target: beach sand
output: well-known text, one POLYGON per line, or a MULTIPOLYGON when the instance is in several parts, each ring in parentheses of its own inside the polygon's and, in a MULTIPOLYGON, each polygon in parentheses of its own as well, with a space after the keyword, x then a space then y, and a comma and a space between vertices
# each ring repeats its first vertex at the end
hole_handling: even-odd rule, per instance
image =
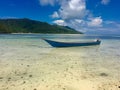
POLYGON ((118 59, 120 56, 117 57, 105 55, 105 53, 103 53, 101 48, 97 47, 86 47, 60 48, 53 48, 49 47, 43 48, 39 48, 32 46, 28 47, 18 46, 19 47, 9 46, 8 48, 7 44, 4 48, 0 48, 1 52, 0 53, 0 90, 120 90, 120 62, 118 59), (95 53, 91 53, 91 51, 93 52, 95 53))

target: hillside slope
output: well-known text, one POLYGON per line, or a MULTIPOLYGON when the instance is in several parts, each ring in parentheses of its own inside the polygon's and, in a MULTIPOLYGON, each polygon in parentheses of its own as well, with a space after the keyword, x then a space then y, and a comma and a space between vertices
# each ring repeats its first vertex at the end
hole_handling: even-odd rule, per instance
POLYGON ((45 22, 43 22, 27 19, 0 19, 0 33, 48 33, 63 34, 82 34, 82 33, 75 30, 66 26, 51 25, 45 22))

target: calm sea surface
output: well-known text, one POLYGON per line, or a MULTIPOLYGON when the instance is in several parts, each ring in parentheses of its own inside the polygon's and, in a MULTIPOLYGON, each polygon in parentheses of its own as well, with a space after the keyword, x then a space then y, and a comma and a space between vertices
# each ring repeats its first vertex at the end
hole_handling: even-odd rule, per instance
POLYGON ((1 34, 0 37, 0 53, 1 57, 4 56, 5 56, 7 57, 7 53, 16 53, 18 51, 20 52, 22 50, 26 52, 27 52, 28 49, 29 54, 31 51, 31 54, 34 53, 33 55, 35 55, 35 54, 36 51, 40 53, 42 53, 41 56, 47 53, 51 53, 53 50, 57 50, 56 53, 57 54, 59 55, 59 49, 51 47, 50 45, 40 38, 45 38, 53 40, 64 41, 82 41, 93 40, 97 38, 101 39, 102 42, 100 46, 96 46, 82 47, 73 47, 65 48, 61 49, 64 54, 65 49, 66 50, 69 52, 73 52, 77 54, 79 54, 79 52, 85 53, 87 56, 87 57, 91 58, 96 56, 96 58, 101 58, 105 59, 105 57, 109 58, 111 60, 116 60, 120 61, 120 43, 120 36, 113 36, 97 35, 88 35, 70 34, 69 35, 63 34, 1 34), (33 53, 32 51, 33 49, 33 53), (34 51, 35 49, 35 52, 34 51), (11 51, 13 52, 10 52, 11 51), (98 57, 99 56, 101 57, 98 57))
POLYGON ((61 34, 1 34, 0 37, 0 52, 1 54, 3 49, 3 51, 11 48, 17 48, 15 49, 22 47, 23 49, 26 48, 34 48, 32 49, 36 48, 40 50, 41 48, 41 53, 45 51, 46 49, 49 50, 47 51, 54 49, 52 50, 57 49, 50 46, 50 45, 40 38, 45 38, 54 40, 63 41, 82 41, 93 40, 97 38, 101 39, 102 42, 100 46, 96 46, 82 47, 76 47, 72 48, 74 47, 69 48, 70 50, 73 49, 74 51, 77 50, 76 52, 79 52, 81 50, 85 50, 82 52, 88 52, 95 53, 94 50, 97 49, 98 49, 98 52, 96 53, 102 54, 106 56, 110 56, 108 57, 114 56, 114 58, 120 58, 120 52, 119 54, 120 48, 120 36, 114 36, 110 35, 112 36, 98 35, 100 36, 94 35, 81 35, 77 34, 79 35, 71 34, 67 35, 61 34))
MULTIPOLYGON (((72 42, 77 41, 84 41, 93 40, 97 38, 101 39, 102 42, 100 46, 96 46, 82 47, 69 47, 70 50, 75 50, 73 51, 78 50, 75 52, 81 52, 79 51, 83 50, 83 52, 87 53, 87 52, 92 54, 93 53, 99 53, 97 54, 111 57, 113 56, 114 58, 112 59, 119 58, 120 58, 120 52, 119 54, 120 48, 120 36, 108 35, 110 36, 101 35, 97 36, 99 35, 87 35, 71 34, 68 35, 64 34, 1 34, 0 37, 0 53, 2 53, 8 49, 14 48, 18 49, 21 48, 23 49, 28 48, 33 49, 37 49, 41 51, 42 52, 40 53, 45 52, 56 49, 56 48, 51 47, 50 45, 40 38, 45 38, 53 40, 64 41, 69 41, 67 42, 72 41, 72 42), (98 49, 98 52, 93 51, 95 50, 98 49)), ((67 48, 62 49, 64 50, 67 48)))
MULTIPOLYGON (((54 89, 44 89, 47 90, 62 90, 64 89, 59 89, 55 87, 56 83, 64 83, 60 85, 64 85, 70 82, 72 83, 76 82, 75 86, 78 83, 79 79, 86 79, 93 80, 93 82, 101 82, 105 86, 104 82, 111 80, 110 82, 111 84, 111 81, 117 82, 114 80, 120 81, 120 36, 108 35, 110 36, 102 35, 87 35, 71 34, 67 35, 63 34, 0 34, 0 65, 1 67, 0 72, 0 76, 2 76, 6 78, 1 82, 0 87, 5 88, 1 86, 12 85, 7 83, 8 84, 5 83, 9 81, 4 81, 11 76, 14 84, 18 87, 16 90, 19 90, 19 87, 18 88, 19 80, 24 83, 23 79, 19 78, 18 75, 26 80, 27 80, 32 83, 28 83, 28 89, 25 90, 32 90, 29 85, 33 86, 40 83, 41 87, 45 85, 50 86, 51 86, 51 82, 53 83, 54 89), (71 42, 78 41, 86 41, 93 40, 97 38, 101 39, 101 44, 97 46, 78 47, 60 48, 54 48, 47 43, 43 40, 40 38, 45 38, 53 40, 64 41, 73 41, 71 42), (32 76, 30 79, 27 77, 31 75, 33 75, 33 79, 32 76), (23 74, 26 73, 26 76, 23 74)), ((10 89, 13 87, 9 86, 7 87, 11 88, 8 90, 14 90, 16 89, 10 89)), ((22 89, 25 86, 19 85, 22 89)), ((100 89, 98 90, 102 90, 104 89, 100 89)), ((103 90, 107 90, 109 89, 105 89, 103 90)), ((68 84, 71 85, 73 84, 68 84)), ((113 90, 115 89, 110 89, 113 90)))

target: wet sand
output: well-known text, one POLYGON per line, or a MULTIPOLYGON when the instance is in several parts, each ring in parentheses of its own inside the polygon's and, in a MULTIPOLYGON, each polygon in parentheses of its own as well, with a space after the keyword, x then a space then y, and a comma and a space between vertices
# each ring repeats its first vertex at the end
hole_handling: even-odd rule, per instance
MULTIPOLYGON (((98 47, 100 46, 92 47, 83 47, 63 48, 56 48, 46 47, 47 45, 46 46, 42 48, 35 45, 28 46, 29 42, 24 45, 20 44, 19 46, 13 46, 16 44, 12 43, 11 46, 6 44, 6 45, 1 48, 0 49, 0 90, 120 90, 120 59, 119 61, 120 55, 116 54, 108 53, 110 50, 117 53, 119 53, 113 50, 115 49, 109 49, 108 51, 104 51, 103 47, 98 47)), ((108 47, 109 46, 104 46, 104 47, 108 47)))

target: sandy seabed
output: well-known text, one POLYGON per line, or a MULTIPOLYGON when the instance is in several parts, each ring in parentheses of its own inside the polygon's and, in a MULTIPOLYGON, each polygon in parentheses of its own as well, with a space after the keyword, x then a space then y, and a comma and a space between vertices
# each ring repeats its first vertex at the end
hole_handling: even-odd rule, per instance
POLYGON ((115 56, 106 52, 102 52, 105 50, 101 48, 103 47, 82 47, 62 48, 58 48, 44 47, 46 48, 35 47, 34 45, 27 47, 29 46, 21 46, 15 47, 14 45, 12 46, 6 46, 8 45, 2 47, 5 47, 0 49, 0 90, 120 90, 120 60, 119 62, 120 55, 115 56))

